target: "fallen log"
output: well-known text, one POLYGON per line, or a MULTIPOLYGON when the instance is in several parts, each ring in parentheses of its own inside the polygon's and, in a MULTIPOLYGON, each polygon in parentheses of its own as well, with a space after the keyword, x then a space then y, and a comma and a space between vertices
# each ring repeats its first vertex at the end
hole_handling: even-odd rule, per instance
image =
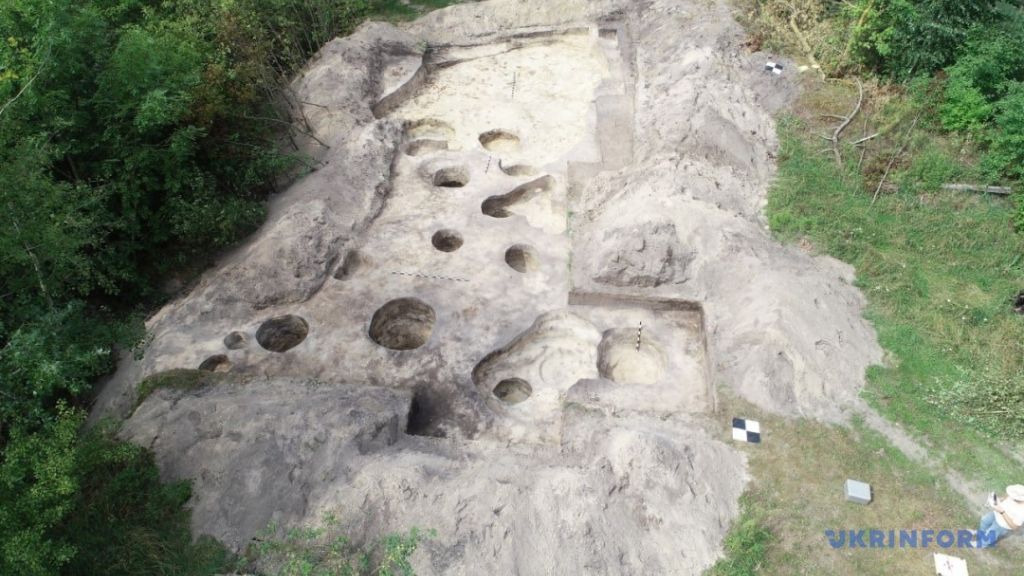
POLYGON ((957 191, 966 191, 997 195, 1010 195, 1012 192, 1012 188, 1000 186, 989 186, 969 184, 945 184, 940 187, 944 190, 957 191))

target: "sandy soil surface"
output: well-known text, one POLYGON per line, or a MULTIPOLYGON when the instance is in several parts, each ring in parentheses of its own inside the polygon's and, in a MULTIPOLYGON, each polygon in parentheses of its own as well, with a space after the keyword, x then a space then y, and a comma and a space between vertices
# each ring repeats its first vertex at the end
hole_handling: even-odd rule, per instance
POLYGON ((772 114, 792 99, 798 79, 764 72, 766 55, 744 51, 741 32, 723 1, 488 1, 438 10, 403 28, 372 23, 326 45, 292 86, 309 125, 327 146, 305 143, 323 165, 274 199, 266 226, 148 322, 152 338, 141 361, 126 359, 104 390, 93 414, 126 417, 123 436, 153 449, 165 477, 194 480, 193 527, 239 549, 272 520, 285 525, 312 522, 333 511, 356 541, 417 525, 438 531, 413 557, 419 574, 698 574, 716 559, 747 479, 745 458, 716 435, 717 391, 725 388, 772 412, 840 422, 857 404, 865 368, 882 357, 847 265, 774 243, 761 215, 777 146, 772 114), (200 368, 227 373, 226 383, 193 392, 159 390, 135 409, 137 381, 170 368, 200 368))

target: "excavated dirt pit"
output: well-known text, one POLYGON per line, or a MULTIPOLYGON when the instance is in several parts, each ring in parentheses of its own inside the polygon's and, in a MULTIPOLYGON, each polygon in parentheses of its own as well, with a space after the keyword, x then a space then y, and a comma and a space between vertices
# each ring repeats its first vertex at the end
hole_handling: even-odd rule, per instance
POLYGON ((305 340, 309 332, 309 325, 303 318, 293 315, 286 315, 269 319, 260 325, 256 333, 256 340, 264 349, 274 352, 283 353, 297 346, 305 340))
POLYGON ((431 118, 425 118, 406 122, 406 137, 410 140, 416 140, 423 139, 446 142, 454 137, 455 133, 451 125, 439 120, 431 118))
POLYGON ((642 337, 642 329, 618 329, 606 332, 599 348, 598 370, 602 377, 621 384, 653 385, 665 377, 666 363, 665 355, 661 348, 649 338, 645 341, 642 337))
POLYGON ((427 139, 421 139, 410 142, 406 145, 406 154, 412 156, 421 156, 447 150, 448 146, 447 141, 427 139))
POLYGON ((223 338, 223 342, 225 347, 230 350, 239 350, 245 348, 248 344, 248 337, 245 333, 238 331, 233 331, 223 338))
POLYGON ((525 273, 537 270, 539 266, 539 260, 536 251, 533 247, 526 245, 521 244, 510 247, 505 253, 505 262, 514 270, 520 273, 525 273))
POLYGON ((461 248, 464 242, 463 237, 456 230, 444 229, 434 233, 431 240, 433 246, 438 250, 442 252, 454 252, 461 248))
POLYGON ((347 280, 357 273, 357 271, 368 263, 367 259, 362 253, 357 250, 350 250, 345 255, 340 266, 335 270, 334 278, 338 280, 347 280))
POLYGON ((217 354, 209 357, 198 366, 198 370, 219 373, 228 372, 231 367, 231 363, 227 356, 223 354, 217 354))
POLYGON ((520 146, 520 138, 513 133, 503 130, 491 130, 479 136, 479 143, 487 150, 499 154, 512 154, 519 150, 520 146))
POLYGON ((492 392, 494 396, 507 404, 512 405, 522 402, 529 398, 532 393, 532 388, 525 380, 518 378, 511 378, 503 380, 496 385, 492 392))
POLYGON ((532 166, 521 164, 505 165, 499 162, 499 168, 507 175, 515 177, 531 177, 536 175, 538 171, 532 166))
POLYGON ((374 313, 369 328, 370 338, 380 345, 393 350, 412 350, 420 347, 427 343, 434 328, 436 315, 432 307, 417 298, 403 298, 390 301, 374 313))
MULTIPOLYGON (((841 315, 856 304, 833 268, 821 273, 798 254, 779 250, 753 219, 770 175, 764 134, 774 133, 770 115, 759 106, 772 93, 752 86, 731 52, 742 53, 731 28, 686 21, 708 7, 645 3, 553 5, 528 1, 466 3, 437 13, 406 31, 370 24, 322 49, 294 85, 310 126, 327 144, 320 167, 274 201, 269 222, 193 292, 169 305, 148 324, 154 336, 142 361, 127 360, 119 377, 127 384, 168 368, 231 369, 226 383, 198 393, 163 390, 150 395, 126 424, 124 436, 153 449, 167 477, 194 481, 193 526, 240 550, 272 520, 288 527, 314 523, 327 511, 347 510, 344 528, 359 543, 418 525, 438 530, 413 557, 419 574, 497 573, 698 574, 714 561, 745 484, 744 459, 706 426, 716 408, 714 383, 723 372, 741 394, 769 389, 785 407, 795 405, 793 389, 818 358, 803 354, 782 383, 755 358, 799 353, 800 338, 825 339, 805 319, 839 314, 845 353, 864 339, 855 322, 841 315), (780 315, 782 307, 799 308, 811 292, 821 296, 822 308, 780 315), (723 133, 751 138, 720 154, 723 133), (654 216, 669 221, 656 236, 642 225, 654 216), (776 290, 780 276, 808 279, 776 290), (614 286, 600 281, 606 263, 615 274, 614 286)), ((800 401, 827 387, 810 381, 800 401)), ((134 406, 130 391, 111 402, 134 406)), ((710 19, 730 17, 725 7, 710 19)))
POLYGON ((450 167, 439 170, 435 173, 432 180, 433 185, 438 187, 453 188, 460 188, 465 186, 469 181, 469 173, 465 168, 459 167, 450 167))

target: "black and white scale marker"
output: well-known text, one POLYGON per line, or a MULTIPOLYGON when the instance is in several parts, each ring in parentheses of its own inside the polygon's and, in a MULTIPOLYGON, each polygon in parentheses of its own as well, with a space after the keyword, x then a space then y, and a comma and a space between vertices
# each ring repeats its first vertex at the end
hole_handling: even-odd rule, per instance
POLYGON ((772 61, 768 61, 765 66, 765 71, 771 72, 777 75, 781 75, 784 67, 780 64, 772 61))
POLYGON ((737 441, 752 443, 761 443, 761 434, 760 425, 758 421, 744 419, 742 418, 733 418, 732 423, 732 438, 737 441))

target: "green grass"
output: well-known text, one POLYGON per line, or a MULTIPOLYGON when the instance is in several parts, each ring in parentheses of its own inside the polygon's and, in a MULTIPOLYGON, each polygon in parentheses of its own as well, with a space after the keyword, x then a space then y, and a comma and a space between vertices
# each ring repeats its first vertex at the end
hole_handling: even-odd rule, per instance
POLYGON ((172 369, 151 375, 140 382, 137 387, 136 407, 142 404, 156 389, 165 388, 188 391, 197 389, 223 381, 223 375, 211 372, 189 369, 172 369))
POLYGON ((1000 450, 1000 442, 1024 439, 1024 318, 1012 312, 1010 301, 1024 286, 1024 238, 1013 231, 1011 203, 1004 199, 938 190, 941 183, 968 173, 944 151, 940 137, 923 131, 909 149, 910 165, 890 176, 898 190, 881 194, 872 207, 875 179, 868 184, 856 169, 839 170, 829 156, 818 152, 817 131, 802 120, 790 117, 780 123, 782 146, 778 179, 770 192, 767 211, 771 229, 784 241, 809 240, 817 249, 856 266, 858 284, 869 300, 867 315, 877 329, 880 342, 887 352, 886 365, 869 369, 865 398, 881 413, 927 439, 933 451, 954 469, 995 489, 1024 479, 1024 469, 1000 450))
POLYGON ((766 556, 775 536, 767 524, 767 517, 766 503, 759 499, 757 494, 748 492, 740 498, 740 517, 727 536, 724 545, 726 556, 706 572, 707 576, 755 576, 763 566, 766 556))
MULTIPOLYGON (((832 426, 809 420, 797 420, 767 414, 726 393, 721 399, 723 413, 744 415, 761 421, 764 443, 738 447, 747 454, 752 481, 741 501, 741 513, 724 542, 726 556, 707 572, 705 576, 800 575, 860 576, 931 575, 932 555, 938 549, 832 549, 825 535, 825 530, 910 530, 914 529, 957 530, 975 527, 979 520, 942 477, 906 456, 878 433, 855 421, 852 426, 832 426), (843 482, 849 477, 872 484, 874 501, 866 507, 844 501, 843 482)), ((956 549, 951 554, 967 559, 973 576, 1015 573, 1021 549, 1009 542, 986 552, 956 549)), ((729 434, 723 421, 721 435, 729 434)))
POLYGON ((354 546, 351 540, 339 530, 340 524, 338 517, 328 513, 318 525, 282 530, 277 524, 272 524, 256 537, 236 563, 236 573, 251 573, 258 568, 260 574, 279 576, 414 576, 410 557, 424 540, 436 537, 436 531, 412 528, 406 533, 390 533, 362 546, 354 546))

